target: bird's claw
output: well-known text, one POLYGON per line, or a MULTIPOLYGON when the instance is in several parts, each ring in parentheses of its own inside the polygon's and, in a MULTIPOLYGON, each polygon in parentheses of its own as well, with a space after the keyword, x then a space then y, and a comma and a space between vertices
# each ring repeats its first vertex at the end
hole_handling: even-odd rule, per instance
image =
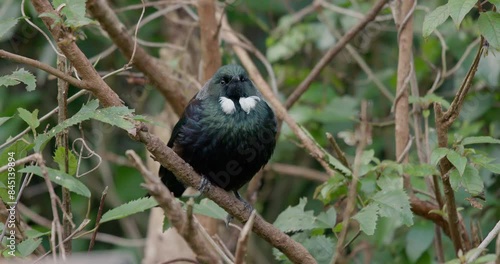
MULTIPOLYGON (((253 209, 252 205, 242 198, 240 194, 239 193, 235 191, 234 193, 237 199, 241 201, 244 205, 245 210, 251 212, 253 211, 253 209)), ((228 227, 231 222, 234 218, 232 215, 228 214, 225 220, 226 227, 228 227)))
POLYGON ((209 181, 206 177, 202 175, 202 178, 201 183, 198 189, 199 192, 203 194, 208 188, 210 186, 210 182, 209 181))

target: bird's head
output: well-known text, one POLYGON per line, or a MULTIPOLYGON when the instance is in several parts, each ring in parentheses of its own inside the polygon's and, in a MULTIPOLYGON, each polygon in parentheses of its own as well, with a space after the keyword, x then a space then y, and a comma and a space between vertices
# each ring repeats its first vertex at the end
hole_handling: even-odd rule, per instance
POLYGON ((231 99, 236 100, 242 97, 246 97, 258 95, 257 91, 245 70, 241 66, 237 65, 227 65, 220 67, 208 83, 207 92, 210 96, 218 97, 226 97, 231 99))

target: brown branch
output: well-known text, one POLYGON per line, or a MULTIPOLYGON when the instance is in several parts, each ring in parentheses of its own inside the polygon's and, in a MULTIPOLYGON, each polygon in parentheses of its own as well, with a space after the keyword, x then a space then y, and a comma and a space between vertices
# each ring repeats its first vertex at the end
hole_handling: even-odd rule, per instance
MULTIPOLYGON (((61 51, 68 59, 72 64, 84 81, 88 82, 87 90, 91 91, 99 100, 102 105, 106 107, 113 106, 118 106, 122 105, 122 101, 114 91, 104 82, 85 55, 78 47, 75 42, 75 38, 70 30, 64 27, 60 24, 56 24, 50 16, 44 16, 41 19, 49 30, 56 41, 58 47, 61 51)), ((55 11, 50 2, 46 0, 33 0, 31 1, 38 14, 46 13, 47 14, 58 15, 55 11)))
POLYGON ((201 79, 202 83, 208 80, 217 70, 221 65, 221 56, 219 48, 218 25, 215 14, 216 8, 216 1, 212 0, 200 0, 198 3, 199 25, 200 29, 201 51, 202 61, 202 77, 201 79))
MULTIPOLYGON (((199 189, 201 182, 201 177, 181 158, 171 149, 169 148, 157 137, 144 131, 145 127, 136 130, 136 139, 144 143, 149 152, 165 167, 174 173, 183 184, 199 189)), ((315 263, 315 261, 306 249, 300 244, 295 241, 259 216, 257 214, 255 220, 253 227, 253 231, 258 235, 285 254, 292 262, 303 263, 315 263)), ((205 188, 205 195, 216 203, 242 223, 246 223, 249 219, 250 213, 245 207, 243 203, 236 198, 217 186, 210 185, 205 188)), ((165 193, 166 187, 162 184, 159 183, 153 187, 159 189, 161 194, 165 193)), ((152 196, 155 193, 151 192, 152 196)))
POLYGON ((100 222, 105 203, 105 199, 107 195, 108 190, 108 186, 106 186, 102 193, 99 206, 98 211, 95 222, 94 232, 92 234, 89 245, 88 252, 92 251, 92 250, 94 246, 97 234, 98 229, 100 224, 100 222))
POLYGON ((235 257, 234 263, 236 264, 240 264, 244 263, 244 257, 246 252, 247 244, 251 229, 255 218, 256 212, 257 211, 253 210, 248 221, 242 230, 238 239, 235 257))
POLYGON ((340 148, 332 134, 327 132, 326 135, 327 138, 330 144, 333 148, 337 156, 337 157, 342 164, 348 168, 350 168, 350 165, 346 158, 344 153, 340 148))
POLYGON ((389 0, 379 0, 367 14, 364 19, 360 21, 357 25, 352 28, 332 47, 327 52, 311 71, 309 74, 294 91, 288 98, 284 106, 288 109, 294 104, 309 87, 313 81, 333 58, 357 35, 368 23, 375 19, 375 18, 378 13, 384 6, 389 0))
POLYGON ((78 87, 82 89, 90 89, 87 81, 79 80, 57 69, 50 66, 39 61, 8 52, 4 50, 0 49, 0 58, 8 59, 9 60, 23 64, 29 65, 42 70, 51 74, 59 78, 64 80, 74 86, 78 87))
MULTIPOLYGON (((189 98, 195 91, 188 91, 184 94, 173 79, 169 75, 169 70, 165 67, 155 58, 151 56, 141 47, 137 45, 133 62, 134 66, 144 73, 152 83, 163 95, 172 106, 177 114, 181 114, 188 102, 189 98)), ((105 0, 89 0, 86 4, 90 14, 99 22, 101 26, 107 33, 113 42, 127 59, 131 58, 134 48, 134 39, 129 35, 125 26, 120 21, 114 12, 109 6, 105 0)))
POLYGON ((154 175, 146 168, 137 154, 133 150, 128 150, 126 153, 131 162, 142 175, 146 182, 144 186, 149 192, 158 202, 160 206, 164 211, 171 224, 176 228, 193 250, 197 256, 198 260, 203 263, 219 263, 220 260, 211 247, 203 237, 200 230, 201 226, 195 221, 188 221, 188 216, 183 210, 181 205, 167 188, 156 175, 154 175))
POLYGON ((303 144, 303 147, 307 149, 310 153, 322 166, 329 175, 334 175, 335 173, 326 160, 326 155, 306 133, 302 129, 288 113, 284 106, 281 103, 262 76, 245 49, 239 44, 241 42, 231 28, 226 18, 224 18, 222 27, 223 39, 230 43, 234 43, 232 47, 241 62, 260 91, 273 108, 278 118, 284 121, 303 144))
MULTIPOLYGON (((479 62, 484 50, 483 45, 484 41, 481 37, 481 43, 475 58, 459 90, 453 100, 449 109, 443 113, 441 105, 436 103, 434 105, 437 135, 438 137, 438 146, 447 148, 448 144, 448 130, 458 116, 467 94, 471 86, 473 78, 477 70, 479 62)), ((465 245, 469 245, 468 239, 461 223, 457 210, 455 199, 454 192, 449 179, 449 172, 453 167, 449 160, 445 157, 440 160, 439 164, 444 193, 446 200, 450 233, 456 252, 460 250, 464 252, 468 249, 465 245), (462 232, 463 236, 460 235, 462 232)))
POLYGON ((292 176, 301 177, 310 180, 317 181, 322 183, 328 180, 330 177, 329 175, 319 171, 305 167, 298 166, 289 164, 279 163, 272 163, 265 166, 264 170, 268 170, 273 171, 277 173, 284 174, 292 176))

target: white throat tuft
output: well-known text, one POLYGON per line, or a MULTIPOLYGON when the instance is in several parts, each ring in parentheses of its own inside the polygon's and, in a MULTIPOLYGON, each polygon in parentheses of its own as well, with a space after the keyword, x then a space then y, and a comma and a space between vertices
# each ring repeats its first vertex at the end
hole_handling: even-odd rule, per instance
POLYGON ((224 113, 229 114, 233 114, 236 110, 236 108, 234 102, 230 99, 226 97, 220 97, 219 100, 219 102, 224 113))
POLYGON ((258 96, 250 96, 248 97, 242 97, 239 99, 239 103, 243 111, 245 111, 248 115, 252 109, 257 105, 257 102, 261 100, 258 96))

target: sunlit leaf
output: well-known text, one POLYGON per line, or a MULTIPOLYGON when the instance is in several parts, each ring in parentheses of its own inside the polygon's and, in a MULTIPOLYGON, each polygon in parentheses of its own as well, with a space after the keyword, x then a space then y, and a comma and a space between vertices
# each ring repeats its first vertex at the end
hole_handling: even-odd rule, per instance
POLYGON ((440 160, 448 154, 449 150, 450 149, 444 148, 436 148, 436 149, 432 151, 430 159, 431 164, 433 165, 437 165, 440 160))
POLYGON ((491 11, 480 13, 478 21, 479 30, 489 43, 489 45, 496 49, 500 49, 500 13, 491 11))
MULTIPOLYGON (((91 194, 90 191, 84 184, 74 177, 61 171, 50 168, 47 168, 48 177, 51 181, 60 185, 64 187, 70 191, 88 198, 90 198, 91 194)), ((37 166, 29 166, 19 171, 26 173, 33 173, 41 177, 44 177, 41 168, 37 166)))
POLYGON ((0 86, 6 86, 4 87, 12 86, 16 85, 22 82, 22 83, 26 84, 26 89, 27 91, 31 91, 35 90, 36 84, 36 79, 34 75, 23 68, 21 68, 8 75, 0 76, 0 86))
POLYGON ((447 4, 440 6, 426 15, 424 19, 422 31, 423 33, 423 37, 426 38, 440 25, 445 22, 450 15, 448 4, 447 4))
POLYGON ((135 200, 131 201, 125 204, 123 204, 108 211, 103 215, 101 219, 101 223, 107 222, 124 218, 131 215, 150 209, 158 205, 157 201, 152 197, 145 197, 135 200))
POLYGON ((489 136, 477 136, 473 137, 467 137, 462 140, 462 145, 477 144, 500 144, 500 140, 489 136))
POLYGON ((361 231, 368 235, 373 235, 374 233, 378 218, 378 205, 372 203, 365 207, 360 210, 357 214, 352 217, 359 222, 361 231))
POLYGON ((465 170, 462 176, 462 183, 467 192, 474 196, 479 194, 483 191, 484 185, 483 181, 478 171, 474 166, 468 165, 465 169, 465 170))
MULTIPOLYGON (((64 171, 66 170, 65 165, 65 159, 66 149, 63 147, 58 147, 55 152, 53 157, 55 162, 59 165, 59 170, 64 171)), ((73 175, 73 177, 76 173, 77 167, 77 159, 75 155, 70 151, 68 151, 68 174, 73 175)))
POLYGON ((477 2, 476 0, 449 0, 448 4, 449 8, 450 15, 458 29, 462 21, 466 14, 470 12, 470 11, 474 6, 477 2))
POLYGON ((446 156, 451 163, 456 167, 460 175, 463 175, 467 162, 467 158, 464 157, 459 154, 455 151, 450 149, 446 156))

